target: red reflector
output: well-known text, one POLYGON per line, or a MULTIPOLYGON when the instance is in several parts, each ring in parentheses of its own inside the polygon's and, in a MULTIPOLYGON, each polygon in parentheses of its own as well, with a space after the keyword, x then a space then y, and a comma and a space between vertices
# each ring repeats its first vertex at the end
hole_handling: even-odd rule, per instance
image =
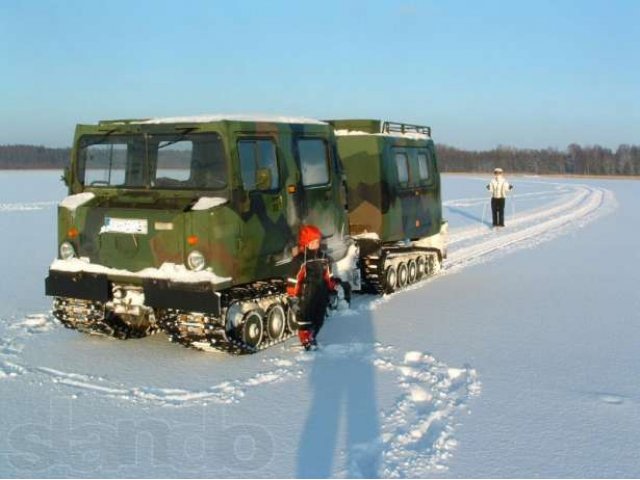
POLYGON ((197 245, 199 239, 198 238, 196 235, 191 235, 187 237, 187 241, 188 245, 193 246, 197 245))

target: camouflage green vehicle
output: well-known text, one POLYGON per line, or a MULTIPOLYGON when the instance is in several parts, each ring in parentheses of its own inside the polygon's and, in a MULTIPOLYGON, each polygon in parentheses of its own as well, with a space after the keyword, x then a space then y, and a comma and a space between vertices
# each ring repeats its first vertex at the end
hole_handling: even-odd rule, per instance
POLYGON ((52 263, 46 282, 46 294, 54 297, 54 315, 67 327, 124 338, 144 336, 160 328, 183 344, 234 351, 254 351, 285 339, 296 331, 296 322, 285 296, 285 284, 299 227, 303 222, 317 225, 322 231, 332 259, 343 259, 349 250, 345 180, 336 149, 333 128, 325 122, 292 118, 244 118, 231 115, 161 119, 103 121, 95 125, 77 125, 70 167, 64 172, 70 195, 60 203, 58 214, 58 236, 59 258, 52 263))
POLYGON ((77 126, 70 165, 64 172, 70 195, 61 202, 58 211, 58 259, 53 262, 45 283, 46 294, 54 297, 54 316, 69 328, 123 338, 142 337, 160 329, 184 345, 239 353, 254 352, 286 339, 297 331, 297 321, 285 293, 300 224, 314 224, 320 228, 332 263, 332 274, 359 291, 363 274, 365 286, 377 292, 392 291, 435 271, 446 254, 446 222, 442 220, 440 184, 434 147, 428 128, 366 120, 339 120, 324 122, 302 118, 226 116, 117 120, 77 126))
POLYGON ((348 181, 349 230, 352 237, 356 239, 360 250, 360 264, 365 287, 376 292, 389 292, 401 288, 437 271, 446 255, 447 223, 442 216, 440 180, 435 149, 429 127, 370 120, 329 120, 335 129, 339 155, 343 163, 348 181))

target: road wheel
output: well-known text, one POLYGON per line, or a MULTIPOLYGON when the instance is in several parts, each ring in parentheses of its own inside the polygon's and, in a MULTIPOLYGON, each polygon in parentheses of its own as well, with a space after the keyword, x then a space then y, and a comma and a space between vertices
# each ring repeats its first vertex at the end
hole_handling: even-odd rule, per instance
POLYGON ((406 286, 408 281, 408 270, 407 265, 403 262, 402 262, 398 265, 397 270, 397 284, 398 288, 402 288, 406 286))
POLYGON ((419 280, 420 279, 427 274, 426 269, 426 261, 424 256, 420 255, 416 260, 417 273, 417 277, 415 277, 419 280))
POLYGON ((287 317, 284 309, 281 303, 277 302, 270 306, 266 315, 266 327, 268 336, 272 340, 277 340, 281 339, 284 333, 287 321, 287 317))
POLYGON ((287 315, 286 320, 287 329, 292 333, 296 333, 299 329, 299 325, 297 320, 297 316, 295 312, 294 308, 290 307, 287 311, 287 315))
POLYGON ((233 330, 233 335, 236 340, 240 341, 246 345, 253 348, 257 348, 262 341, 264 334, 263 318, 264 316, 261 309, 254 309, 245 314, 240 325, 233 330))
POLYGON ((410 284, 414 283, 417 279, 418 278, 417 271, 417 265, 415 259, 410 259, 407 264, 408 276, 408 283, 410 284))
POLYGON ((396 269, 392 264, 385 270, 384 285, 384 289, 385 293, 390 293, 394 291, 396 287, 397 281, 397 274, 396 269))

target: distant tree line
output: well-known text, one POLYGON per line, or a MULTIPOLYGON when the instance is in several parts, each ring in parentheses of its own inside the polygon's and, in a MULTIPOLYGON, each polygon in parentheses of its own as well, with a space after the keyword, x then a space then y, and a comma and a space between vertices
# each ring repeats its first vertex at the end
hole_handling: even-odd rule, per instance
POLYGON ((640 175, 640 145, 620 145, 615 151, 597 145, 584 147, 572 143, 565 151, 551 148, 543 149, 523 149, 502 146, 486 151, 477 151, 463 150, 448 146, 437 146, 438 157, 441 171, 448 172, 490 172, 496 167, 500 167, 511 173, 554 174, 599 175, 640 175))
POLYGON ((0 169, 62 169, 68 164, 71 152, 71 148, 50 148, 42 146, 20 145, 0 145, 0 169))
MULTIPOLYGON (((615 150, 598 146, 583 146, 572 144, 564 151, 552 148, 542 149, 523 149, 502 146, 486 151, 464 150, 444 145, 437 145, 440 167, 442 172, 490 172, 498 166, 511 173, 596 175, 640 175, 640 145, 621 145, 615 150)), ((68 164, 71 148, 50 148, 42 146, 20 145, 0 145, 0 169, 61 169, 68 164)))

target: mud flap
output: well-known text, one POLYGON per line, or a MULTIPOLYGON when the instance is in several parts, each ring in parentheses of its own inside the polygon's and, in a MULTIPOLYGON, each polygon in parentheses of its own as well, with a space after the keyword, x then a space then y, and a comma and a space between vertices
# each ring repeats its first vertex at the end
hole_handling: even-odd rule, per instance
POLYGON ((218 317, 221 313, 221 298, 219 293, 213 290, 211 283, 207 282, 197 283, 188 283, 172 282, 168 280, 152 279, 144 279, 143 284, 146 305, 153 308, 166 308, 211 314, 218 317))
POLYGON ((67 272, 50 270, 49 275, 45 280, 45 294, 48 296, 72 298, 102 302, 107 302, 110 298, 110 288, 108 279, 106 275, 86 272, 67 272))

